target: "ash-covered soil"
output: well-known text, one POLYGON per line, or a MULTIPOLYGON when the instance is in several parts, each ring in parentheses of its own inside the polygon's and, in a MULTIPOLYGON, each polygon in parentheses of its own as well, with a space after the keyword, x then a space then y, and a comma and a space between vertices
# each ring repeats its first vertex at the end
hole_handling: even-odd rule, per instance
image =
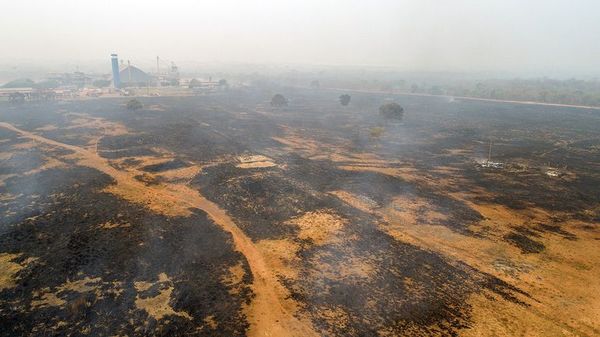
POLYGON ((291 102, 287 108, 272 108, 268 103, 275 89, 232 90, 205 97, 140 97, 145 108, 134 112, 124 109, 125 99, 103 99, 0 107, 0 336, 88 335, 317 336, 568 336, 600 335, 600 112, 594 110, 452 100, 442 98, 353 93, 351 106, 343 107, 337 101, 338 91, 278 88, 291 102), (382 119, 377 112, 379 105, 394 99, 407 111, 401 122, 382 119), (492 161, 503 163, 499 168, 484 167, 492 141, 492 161))

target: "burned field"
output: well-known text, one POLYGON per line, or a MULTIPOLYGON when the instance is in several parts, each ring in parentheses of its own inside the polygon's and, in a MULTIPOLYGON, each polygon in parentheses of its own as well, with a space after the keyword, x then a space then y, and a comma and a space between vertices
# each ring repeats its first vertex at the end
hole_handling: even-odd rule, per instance
POLYGON ((288 107, 274 108, 267 103, 274 92, 251 89, 198 97, 141 97, 144 108, 133 112, 124 109, 124 99, 100 99, 0 107, 0 336, 90 335, 310 336, 447 336, 466 335, 591 336, 600 334, 600 112, 591 110, 482 102, 452 101, 443 98, 354 93, 349 107, 338 104, 339 91, 280 89, 290 101, 288 107), (379 105, 391 99, 401 103, 407 113, 401 122, 386 121, 376 113, 379 105), (502 166, 486 167, 492 139, 492 160, 502 166))

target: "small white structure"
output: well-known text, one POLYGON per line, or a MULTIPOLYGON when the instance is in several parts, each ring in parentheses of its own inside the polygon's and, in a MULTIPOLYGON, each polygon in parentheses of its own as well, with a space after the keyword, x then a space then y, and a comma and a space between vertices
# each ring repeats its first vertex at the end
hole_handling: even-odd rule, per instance
POLYGON ((479 165, 483 168, 487 168, 500 169, 504 168, 504 163, 499 162, 488 161, 484 161, 479 163, 479 165))
POLYGON ((562 174, 556 169, 554 169, 550 168, 545 171, 545 174, 550 177, 558 177, 562 174))

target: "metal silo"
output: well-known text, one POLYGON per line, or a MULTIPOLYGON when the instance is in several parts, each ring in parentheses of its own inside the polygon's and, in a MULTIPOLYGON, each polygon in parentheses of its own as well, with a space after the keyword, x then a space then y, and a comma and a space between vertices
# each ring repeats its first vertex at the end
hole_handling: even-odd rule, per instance
POLYGON ((113 77, 114 88, 120 88, 121 84, 119 70, 118 58, 117 54, 111 54, 111 55, 113 77))

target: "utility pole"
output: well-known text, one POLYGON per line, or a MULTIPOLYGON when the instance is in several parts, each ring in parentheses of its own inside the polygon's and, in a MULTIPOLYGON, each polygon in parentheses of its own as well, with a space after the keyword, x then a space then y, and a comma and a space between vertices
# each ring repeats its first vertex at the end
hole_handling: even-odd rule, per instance
POLYGON ((159 56, 156 57, 157 76, 159 76, 160 72, 159 69, 159 56))
POLYGON ((489 149, 488 156, 488 163, 491 162, 492 145, 492 140, 490 139, 489 149))

